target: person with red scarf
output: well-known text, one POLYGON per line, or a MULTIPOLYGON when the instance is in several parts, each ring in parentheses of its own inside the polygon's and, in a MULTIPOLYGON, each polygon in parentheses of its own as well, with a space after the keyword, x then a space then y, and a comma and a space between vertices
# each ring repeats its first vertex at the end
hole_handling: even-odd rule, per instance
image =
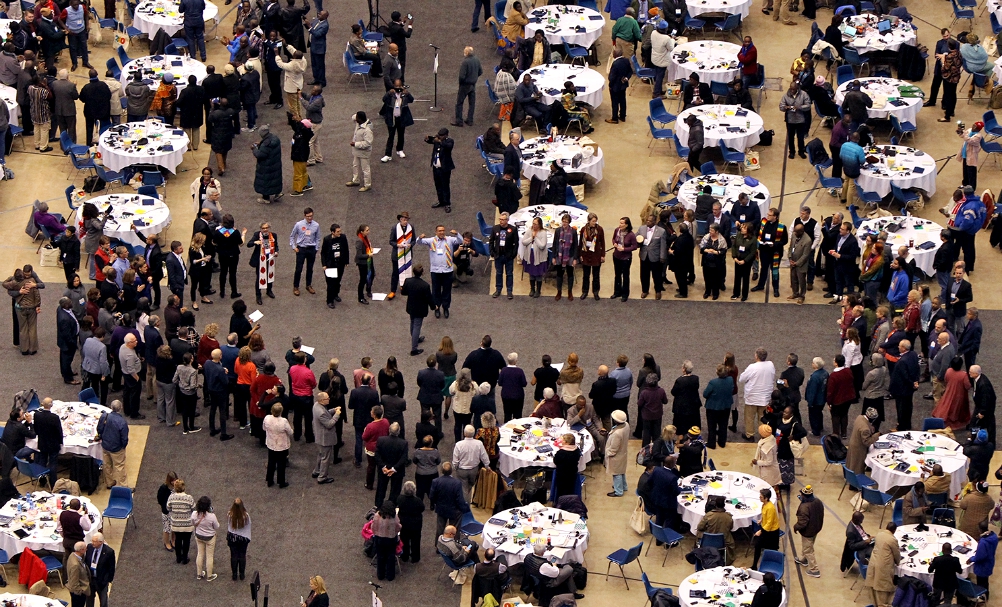
POLYGON ((362 304, 368 305, 368 301, 365 296, 372 297, 372 284, 375 274, 372 260, 373 250, 369 238, 370 229, 368 225, 362 223, 357 230, 357 235, 355 261, 359 271, 359 280, 357 290, 358 302, 362 304))

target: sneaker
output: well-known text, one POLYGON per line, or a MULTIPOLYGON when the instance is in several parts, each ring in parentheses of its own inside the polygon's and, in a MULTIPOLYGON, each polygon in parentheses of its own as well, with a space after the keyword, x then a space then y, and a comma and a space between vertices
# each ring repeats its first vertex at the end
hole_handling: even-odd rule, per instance
POLYGON ((383 163, 390 162, 388 161, 392 160, 392 157, 388 155, 385 155, 379 160, 383 163))
POLYGON ((358 189, 359 192, 367 192, 371 190, 371 187, 369 186, 364 186, 358 189))
POLYGON ((218 574, 213 574, 210 576, 206 577, 206 581, 208 581, 210 582, 215 580, 218 576, 218 574))
POLYGON ((795 558, 794 560, 796 564, 802 566, 806 566, 808 565, 808 561, 804 558, 795 558))
POLYGON ((407 157, 406 156, 404 152, 405 151, 399 150, 397 152, 398 157, 403 158, 407 157))
POLYGON ((303 191, 309 191, 315 188, 311 182, 307 182, 309 183, 305 186, 303 191))
POLYGON ((197 580, 201 580, 204 578, 204 574, 202 573, 198 573, 196 577, 197 580))
POLYGON ((351 187, 360 186, 361 184, 360 182, 354 181, 350 181, 345 183, 346 187, 351 187))
POLYGON ((808 576, 816 578, 820 578, 821 574, 819 570, 808 570, 806 573, 808 576))
POLYGON ((191 429, 187 432, 190 434, 196 433, 201 431, 202 429, 201 427, 198 427, 191 429))
POLYGON ((297 197, 303 196, 303 192, 298 192, 292 191, 294 192, 290 192, 290 196, 297 197))

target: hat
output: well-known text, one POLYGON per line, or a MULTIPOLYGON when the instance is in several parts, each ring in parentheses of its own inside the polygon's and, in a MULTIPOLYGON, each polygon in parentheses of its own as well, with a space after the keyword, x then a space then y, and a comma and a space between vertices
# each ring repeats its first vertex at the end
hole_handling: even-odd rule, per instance
POLYGON ((409 212, 405 211, 403 211, 397 215, 397 219, 405 218, 410 219, 410 217, 409 212))
POLYGON ((981 131, 985 126, 984 122, 980 121, 976 121, 972 126, 972 129, 976 132, 981 131))
POLYGON ((616 410, 612 412, 611 416, 614 422, 621 424, 626 423, 627 420, 626 413, 621 410, 616 410))
POLYGON ((446 128, 441 128, 438 132, 438 136, 446 136, 449 134, 449 130, 446 128))
POLYGON ((963 193, 966 195, 973 194, 974 190, 973 186, 967 185, 963 187, 963 193))
POLYGON ((814 493, 812 485, 806 485, 800 492, 801 495, 813 495, 814 493))
POLYGON ((977 443, 983 443, 987 442, 988 438, 987 431, 984 429, 979 429, 976 435, 974 442, 977 443))
POLYGON ((164 73, 162 79, 164 83, 169 84, 173 83, 174 77, 173 79, 173 74, 168 72, 169 73, 164 73))
POLYGON ((987 482, 983 481, 978 481, 975 485, 976 490, 981 493, 988 493, 988 486, 987 482))
POLYGON ((659 20, 655 27, 659 30, 667 30, 669 26, 668 22, 667 21, 662 19, 663 20, 659 20))
POLYGON ((649 9, 648 14, 651 16, 659 15, 660 10, 656 7, 653 8, 649 9))
POLYGON ((872 421, 878 417, 878 411, 873 407, 868 407, 865 411, 865 415, 867 419, 872 421))
POLYGON ((818 75, 815 80, 815 85, 818 86, 823 86, 826 81, 825 77, 818 75))
POLYGON ((313 123, 308 119, 302 119, 301 124, 307 128, 311 128, 312 130, 313 123))
POLYGON ((688 435, 692 437, 698 437, 700 434, 700 428, 697 426, 692 426, 688 431, 688 435))
POLYGON ((266 136, 270 134, 270 126, 268 125, 262 125, 258 127, 258 132, 262 139, 266 137, 266 136))

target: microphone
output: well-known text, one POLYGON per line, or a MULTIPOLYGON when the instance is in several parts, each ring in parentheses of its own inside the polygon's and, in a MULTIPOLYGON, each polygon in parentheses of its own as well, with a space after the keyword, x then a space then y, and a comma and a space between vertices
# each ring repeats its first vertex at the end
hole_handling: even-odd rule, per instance
POLYGON ((377 589, 377 590, 382 588, 382 586, 369 581, 368 584, 372 586, 377 589))
POLYGON ((441 50, 439 49, 441 48, 433 44, 429 44, 429 46, 437 50, 441 50))

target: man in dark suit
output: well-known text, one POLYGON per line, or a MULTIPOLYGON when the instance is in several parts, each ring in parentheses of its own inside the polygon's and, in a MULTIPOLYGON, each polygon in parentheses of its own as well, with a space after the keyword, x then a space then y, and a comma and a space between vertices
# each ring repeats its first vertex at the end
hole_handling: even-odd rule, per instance
POLYGON ((371 419, 371 408, 380 404, 379 394, 371 386, 373 379, 371 374, 367 373, 363 376, 361 385, 350 392, 347 408, 353 410, 352 423, 355 430, 354 463, 356 468, 361 467, 363 450, 363 443, 362 436, 366 425, 371 419))
POLYGON ((108 588, 115 578, 116 562, 115 551, 106 544, 102 533, 97 532, 92 535, 90 544, 86 550, 84 561, 85 565, 89 568, 91 576, 91 586, 92 592, 87 601, 87 607, 93 607, 95 596, 100 598, 101 607, 108 607, 108 588))
POLYGON ((502 288, 502 279, 505 278, 505 284, 507 291, 507 296, 509 300, 513 299, 513 276, 514 262, 518 252, 518 231, 513 225, 509 225, 509 212, 501 212, 499 219, 499 224, 493 227, 489 240, 489 254, 495 261, 495 290, 493 294, 494 299, 500 297, 502 288))
POLYGON ((836 282, 835 275, 835 268, 836 264, 833 257, 829 253, 837 244, 840 234, 840 228, 843 217, 842 213, 837 212, 823 220, 821 227, 821 241, 815 262, 819 273, 823 271, 823 278, 826 283, 826 295, 832 295, 835 291, 836 282))
POLYGON ((48 480, 50 489, 54 486, 57 476, 57 470, 58 456, 63 443, 63 432, 60 417, 50 411, 53 403, 52 398, 44 398, 41 403, 41 408, 33 413, 32 423, 37 435, 37 447, 39 452, 35 462, 48 468, 48 480))
POLYGON ((673 297, 680 298, 688 298, 688 275, 693 269, 693 253, 695 245, 693 237, 685 223, 679 223, 679 234, 668 250, 668 264, 675 276, 678 287, 677 292, 673 297))
POLYGON ((507 365, 506 360, 498 350, 492 348, 492 339, 490 335, 485 335, 482 340, 481 347, 469 353, 463 363, 462 368, 468 368, 471 372, 471 379, 478 384, 485 382, 490 384, 492 394, 497 383, 500 371, 507 365))
POLYGON ((183 251, 183 244, 179 241, 171 241, 171 254, 166 256, 166 261, 168 284, 169 291, 178 297, 180 301, 184 301, 184 290, 188 280, 187 271, 182 257, 183 251))
POLYGON ((449 137, 449 129, 441 128, 436 136, 427 136, 425 141, 433 146, 431 164, 438 202, 432 208, 444 207, 447 213, 451 212, 451 188, 450 183, 452 171, 455 167, 452 157, 452 152, 454 145, 454 140, 449 137))
POLYGON ((978 309, 972 306, 966 310, 967 324, 959 336, 957 352, 964 357, 965 365, 968 369, 975 364, 980 347, 983 330, 981 322, 978 317, 979 314, 978 309))
POLYGON ((996 395, 992 384, 988 377, 982 373, 980 365, 972 364, 968 371, 972 386, 974 409, 972 420, 973 427, 986 429, 990 443, 995 444, 996 434, 996 419, 995 415, 996 401, 996 395))
POLYGON ((322 267, 325 273, 325 278, 327 286, 327 306, 334 310, 335 302, 341 302, 339 295, 344 271, 349 261, 349 247, 347 239, 343 233, 339 224, 335 223, 331 225, 331 233, 323 239, 320 253, 322 267), (326 276, 326 272, 330 269, 336 269, 337 273, 335 277, 326 276))
POLYGON ((856 279, 857 260, 860 254, 858 239, 852 234, 853 226, 852 222, 843 222, 839 229, 839 234, 832 249, 829 253, 836 263, 835 272, 835 287, 833 303, 837 303, 839 298, 845 293, 854 291, 856 279))
POLYGON ((911 430, 911 423, 913 404, 913 395, 918 386, 920 375, 918 356, 912 349, 912 344, 907 340, 901 340, 898 346, 900 354, 900 358, 895 365, 891 375, 889 388, 890 394, 894 397, 897 415, 897 422, 896 431, 904 431, 911 430))
POLYGON ((395 503, 399 497, 405 473, 405 469, 409 462, 408 457, 408 445, 406 440, 400 436, 401 430, 399 423, 391 423, 389 430, 389 435, 381 437, 377 440, 375 455, 378 477, 375 498, 375 507, 380 507, 383 503, 386 496, 387 485, 389 485, 389 500, 395 503))
POLYGON ((415 264, 412 269, 412 276, 406 279, 402 287, 402 295, 407 296, 406 310, 410 318, 410 328, 412 347, 410 354, 412 356, 420 355, 424 351, 417 346, 425 339, 420 335, 423 321, 435 307, 430 286, 422 277, 424 270, 422 264, 415 264))
POLYGON ((522 140, 520 129, 512 129, 509 135, 509 143, 506 147, 504 153, 504 161, 503 172, 510 174, 517 184, 521 172, 522 154, 520 147, 522 140))
POLYGON ((160 308, 161 296, 160 282, 164 279, 164 272, 163 267, 164 257, 162 249, 159 243, 157 234, 152 234, 145 236, 136 229, 136 234, 147 243, 144 252, 144 257, 149 268, 149 275, 152 279, 151 289, 153 293, 151 300, 151 311, 160 308))
POLYGON ((612 118, 606 119, 607 123, 616 124, 626 120, 627 102, 626 95, 630 79, 633 75, 633 70, 629 60, 624 56, 620 48, 613 48, 613 55, 614 59, 608 76, 610 94, 612 102, 612 118))
POLYGON ((384 86, 387 92, 394 88, 394 83, 399 80, 403 84, 402 57, 396 44, 391 43, 388 47, 387 55, 381 60, 381 68, 383 76, 384 86))
POLYGON ((447 525, 457 526, 462 515, 471 510, 464 496, 462 481, 454 477, 452 463, 447 461, 441 464, 442 475, 432 481, 429 498, 437 516, 436 540, 441 536, 447 525))
POLYGON ((943 303, 950 317, 950 325, 953 329, 954 334, 959 335, 964 331, 964 320, 967 315, 967 304, 973 300, 973 293, 971 284, 964 279, 965 266, 961 262, 957 262, 953 269, 953 279, 948 284, 944 292, 945 299, 943 303))
POLYGON ((101 131, 106 127, 111 125, 111 104, 112 94, 108 84, 101 80, 96 69, 91 68, 88 74, 89 82, 82 87, 78 95, 83 105, 83 110, 85 126, 85 138, 88 148, 93 144, 95 123, 101 131))
POLYGON ((398 76, 401 80, 405 79, 406 60, 407 50, 407 40, 412 36, 413 30, 413 20, 409 15, 406 24, 403 20, 401 14, 397 11, 391 12, 391 21, 387 28, 387 33, 391 43, 396 45, 399 53, 398 58, 400 69, 400 75, 398 76))
POLYGON ((57 343, 60 354, 60 368, 64 383, 72 385, 79 385, 80 381, 75 379, 71 364, 78 346, 79 324, 72 312, 72 301, 67 297, 62 297, 59 301, 59 306, 57 310, 57 343))

